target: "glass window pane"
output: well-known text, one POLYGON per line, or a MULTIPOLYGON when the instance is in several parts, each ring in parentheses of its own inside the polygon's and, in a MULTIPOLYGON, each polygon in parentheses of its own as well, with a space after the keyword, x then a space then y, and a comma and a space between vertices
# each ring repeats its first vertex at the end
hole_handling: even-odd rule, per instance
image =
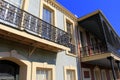
POLYGON ((67 70, 67 80, 75 80, 75 71, 73 70, 67 70))
POLYGON ((5 1, 10 3, 14 5, 15 6, 20 8, 21 4, 22 4, 22 0, 5 0, 5 1))
POLYGON ((44 69, 39 69, 38 71, 37 69, 36 76, 36 80, 52 80, 52 70, 44 69))
POLYGON ((52 23, 51 19, 52 21, 52 12, 49 10, 45 8, 43 8, 43 20, 49 23, 52 23))
POLYGON ((72 32, 72 24, 68 22, 66 22, 67 30, 67 31, 70 35, 72 32))

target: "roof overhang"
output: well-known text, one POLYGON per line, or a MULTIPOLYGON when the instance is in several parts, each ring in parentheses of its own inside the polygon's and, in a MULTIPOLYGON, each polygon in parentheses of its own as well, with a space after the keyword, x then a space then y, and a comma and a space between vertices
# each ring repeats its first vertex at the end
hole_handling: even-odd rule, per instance
MULTIPOLYGON (((87 31, 88 31, 93 34, 98 38, 103 41, 105 41, 105 34, 103 28, 104 30, 103 25, 103 20, 107 25, 118 38, 120 43, 120 38, 119 37, 115 31, 112 27, 108 20, 107 19, 104 15, 100 10, 96 10, 98 11, 93 12, 78 19, 78 25, 87 31)), ((120 49, 120 46, 116 46, 117 49, 120 49)))
POLYGON ((99 13, 100 13, 100 11, 96 11, 90 14, 85 16, 78 19, 78 24, 83 28, 93 34, 97 36, 99 39, 104 40, 104 36, 102 26, 101 28, 102 25, 99 13))

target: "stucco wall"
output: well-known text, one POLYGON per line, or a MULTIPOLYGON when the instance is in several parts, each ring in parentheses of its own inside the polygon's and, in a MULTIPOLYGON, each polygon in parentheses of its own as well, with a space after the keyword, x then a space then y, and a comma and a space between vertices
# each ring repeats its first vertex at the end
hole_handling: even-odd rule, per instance
POLYGON ((64 74, 63 69, 64 71, 64 66, 73 66, 77 68, 76 64, 77 66, 76 59, 77 58, 70 56, 66 55, 65 51, 61 52, 60 51, 57 55, 56 62, 56 80, 64 80, 64 74))
POLYGON ((57 23, 56 21, 56 26, 61 29, 64 30, 64 17, 63 13, 58 10, 56 10, 56 17, 57 21, 56 19, 57 23))
POLYGON ((38 17, 39 17, 40 13, 39 10, 40 12, 40 0, 29 0, 28 12, 29 12, 34 15, 38 17))
POLYGON ((12 50, 16 50, 18 54, 19 54, 23 56, 27 59, 29 60, 27 61, 34 62, 41 62, 39 63, 48 62, 46 63, 55 65, 56 68, 55 69, 56 77, 55 75, 56 79, 57 80, 64 80, 64 67, 67 66, 72 66, 76 67, 76 58, 71 56, 67 55, 65 51, 64 51, 57 53, 52 52, 40 49, 36 49, 33 53, 34 54, 30 56, 32 57, 27 56, 29 55, 28 53, 34 48, 32 47, 18 43, 14 42, 8 40, 0 39, 0 52, 10 52, 12 50))

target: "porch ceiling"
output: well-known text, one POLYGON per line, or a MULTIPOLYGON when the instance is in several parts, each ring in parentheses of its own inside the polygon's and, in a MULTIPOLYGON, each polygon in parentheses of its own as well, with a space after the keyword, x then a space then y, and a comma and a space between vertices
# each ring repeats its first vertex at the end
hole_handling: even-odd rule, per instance
POLYGON ((99 14, 97 14, 95 15, 90 17, 84 20, 80 21, 78 21, 78 24, 87 31, 88 31, 98 37, 99 39, 104 40, 104 36, 103 38, 104 33, 103 35, 102 24, 101 23, 99 14))

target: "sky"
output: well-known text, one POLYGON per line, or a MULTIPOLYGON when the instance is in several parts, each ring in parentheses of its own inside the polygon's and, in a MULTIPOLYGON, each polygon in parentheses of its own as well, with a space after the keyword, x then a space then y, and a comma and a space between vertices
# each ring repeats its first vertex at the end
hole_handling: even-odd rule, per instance
POLYGON ((111 24, 113 28, 120 37, 120 0, 58 0, 56 1, 62 5, 71 12, 75 15, 79 16, 78 17, 78 18, 86 15, 97 10, 101 10, 105 16, 108 20, 110 24, 111 24))

